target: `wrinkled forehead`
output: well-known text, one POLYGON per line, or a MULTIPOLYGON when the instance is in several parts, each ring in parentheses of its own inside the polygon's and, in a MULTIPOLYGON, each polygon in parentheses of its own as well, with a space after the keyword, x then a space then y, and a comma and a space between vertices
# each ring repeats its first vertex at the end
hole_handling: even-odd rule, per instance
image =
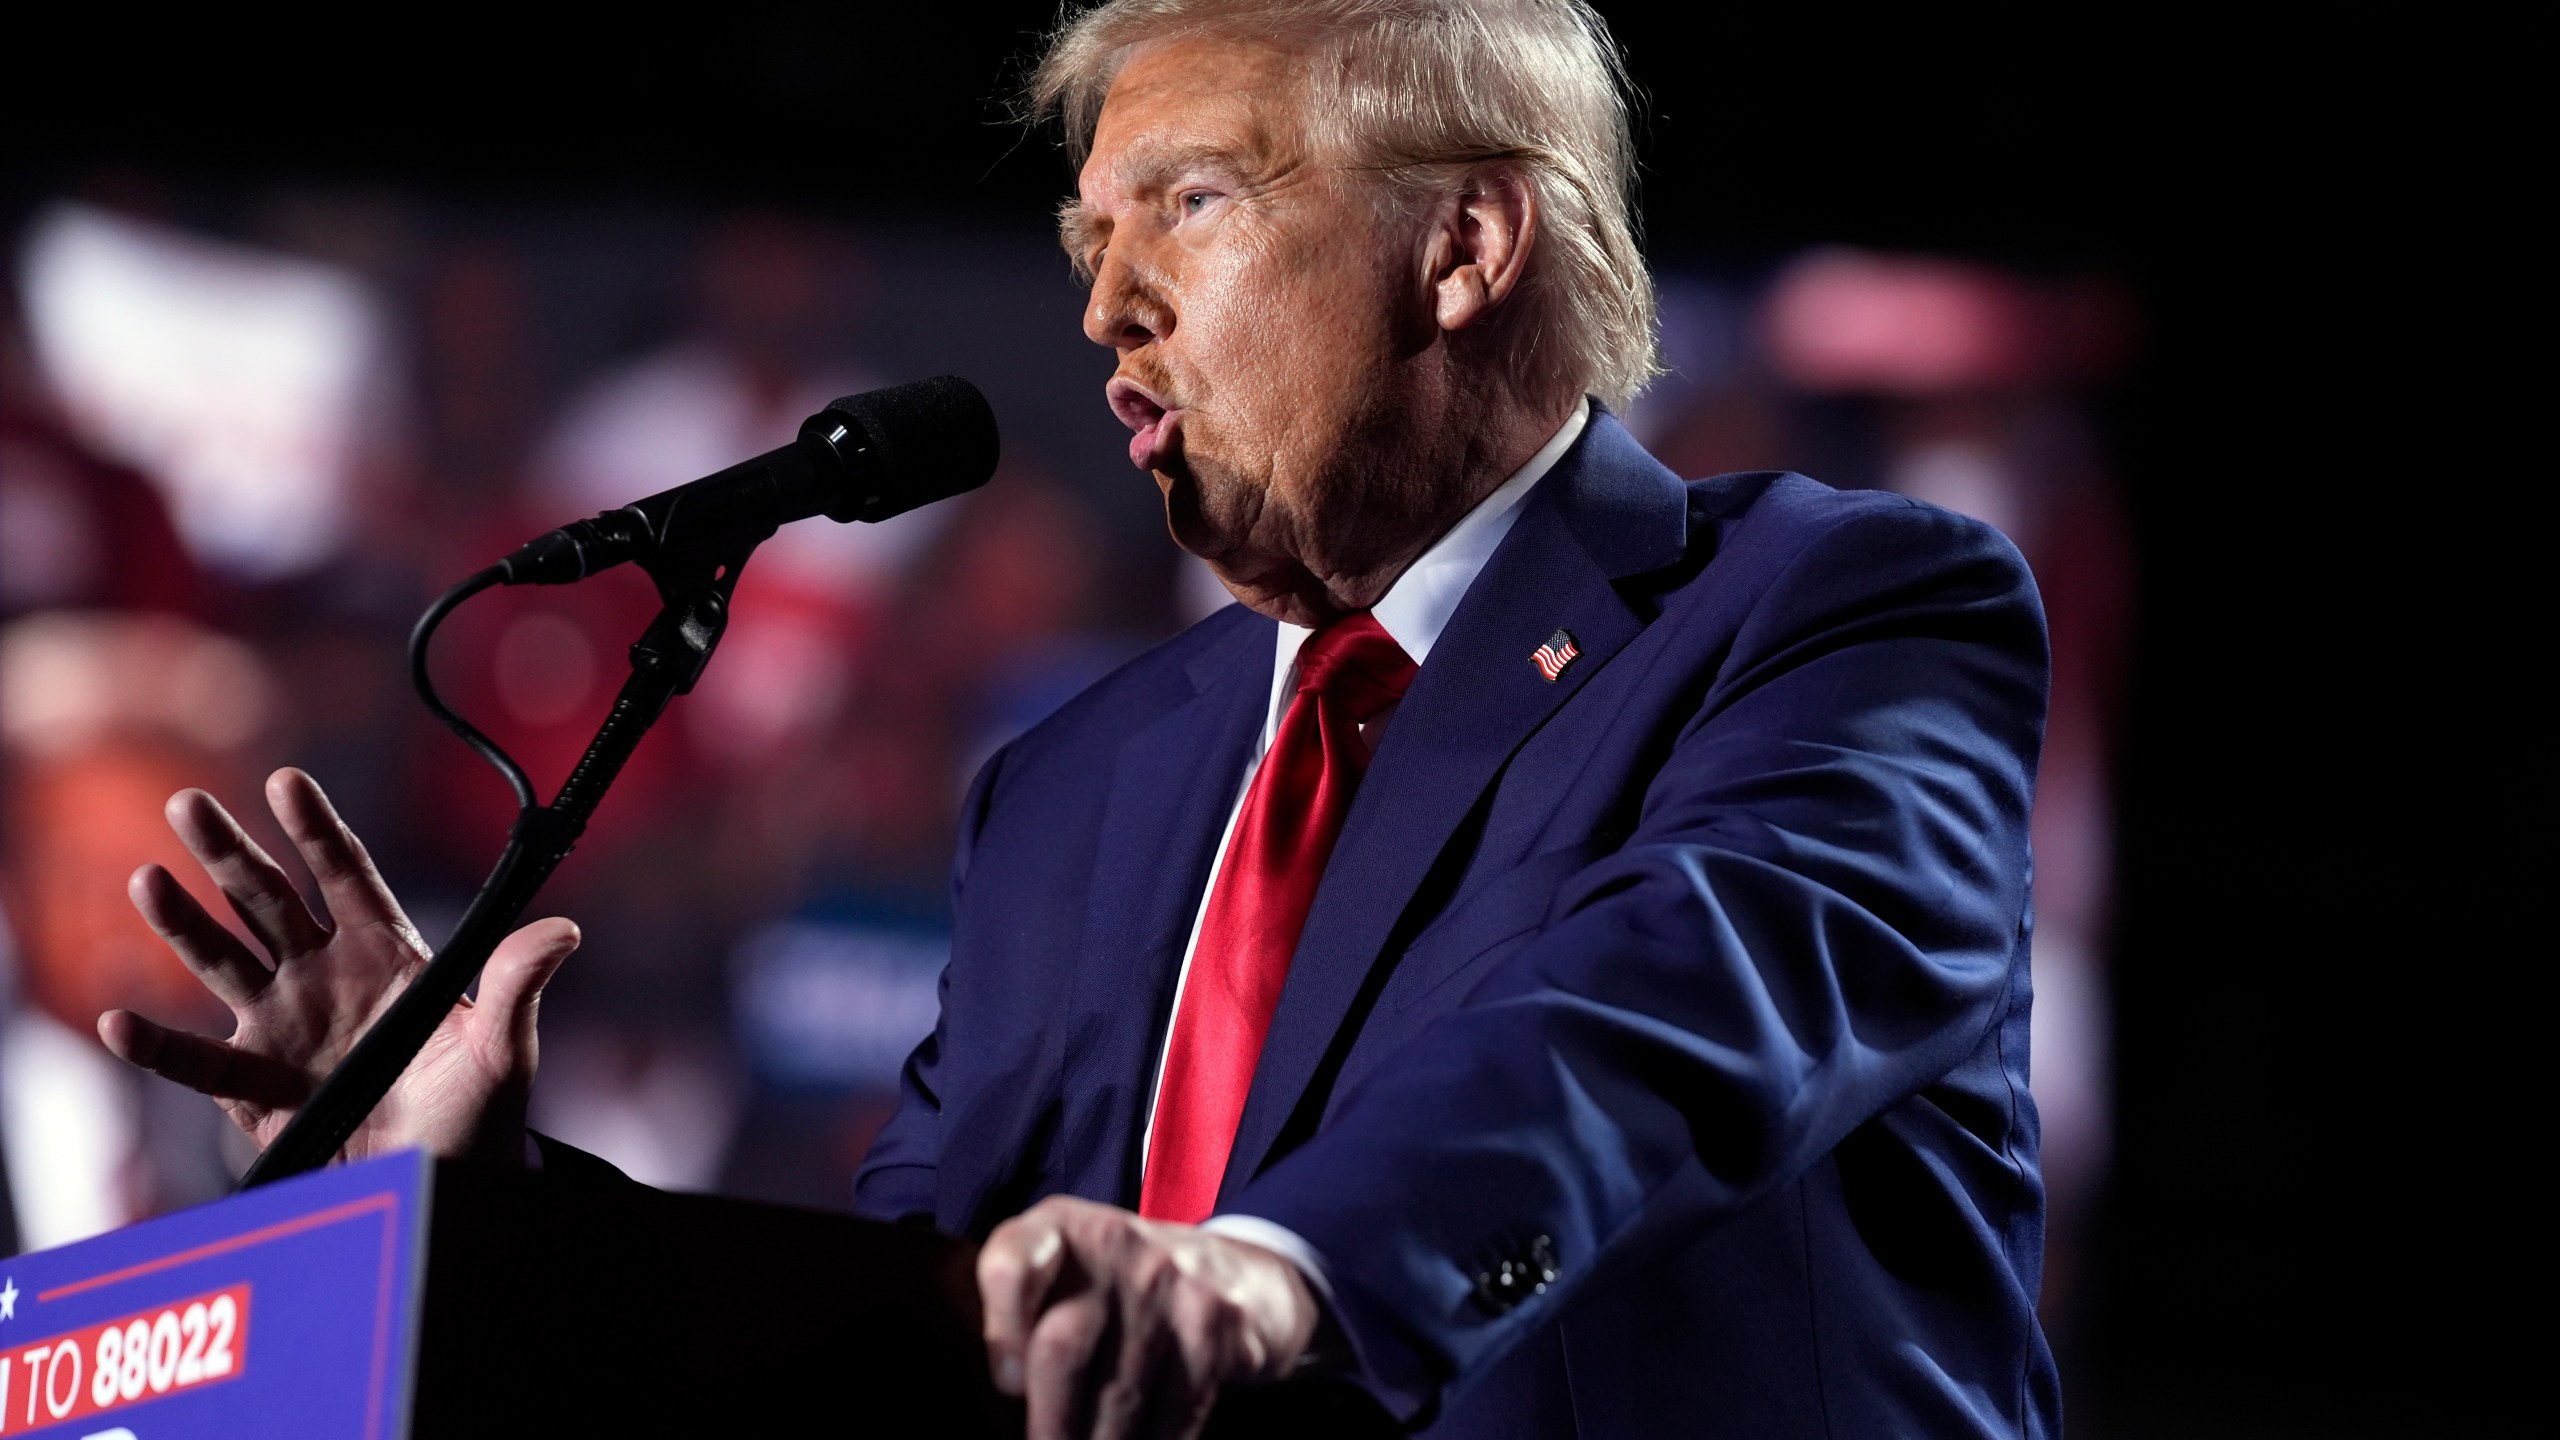
POLYGON ((1106 205, 1114 193, 1151 188, 1186 170, 1216 164, 1249 178, 1302 161, 1310 150, 1310 97, 1304 53, 1274 40, 1201 36, 1137 44, 1125 55, 1107 93, 1078 186, 1088 205, 1106 205))

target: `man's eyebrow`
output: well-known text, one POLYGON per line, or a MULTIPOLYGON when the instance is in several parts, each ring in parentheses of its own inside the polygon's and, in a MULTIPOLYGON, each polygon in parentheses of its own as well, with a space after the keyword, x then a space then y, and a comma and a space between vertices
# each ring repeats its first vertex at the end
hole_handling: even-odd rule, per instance
POLYGON ((1083 283, 1090 284, 1094 279, 1090 258, 1104 239, 1105 223, 1083 204, 1081 198, 1071 197, 1061 202, 1058 212, 1059 242, 1066 252, 1077 277, 1083 283))
POLYGON ((1137 149, 1125 165, 1124 178, 1132 189, 1147 190, 1171 185, 1186 173, 1199 169, 1211 169, 1232 177, 1243 178, 1247 166, 1231 145, 1195 140, 1171 140, 1137 149))

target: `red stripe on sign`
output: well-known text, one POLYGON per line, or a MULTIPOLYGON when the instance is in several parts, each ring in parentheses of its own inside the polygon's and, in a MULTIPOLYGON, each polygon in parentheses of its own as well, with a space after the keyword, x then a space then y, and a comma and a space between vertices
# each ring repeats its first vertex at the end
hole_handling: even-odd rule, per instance
POLYGON ((383 1215, 383 1238, 377 1283, 375 1330, 372 1352, 364 1440, 376 1440, 381 1431, 392 1317, 391 1312, 395 1273, 395 1246, 398 1239, 395 1211, 386 1210, 383 1215))
POLYGON ((28 1433, 238 1377, 245 1370, 251 1287, 245 1283, 126 1315, 0 1352, 0 1435, 28 1433))
POLYGON ((115 1271, 44 1290, 36 1298, 45 1302, 266 1242, 373 1211, 396 1209, 397 1195, 386 1191, 259 1229, 115 1271))

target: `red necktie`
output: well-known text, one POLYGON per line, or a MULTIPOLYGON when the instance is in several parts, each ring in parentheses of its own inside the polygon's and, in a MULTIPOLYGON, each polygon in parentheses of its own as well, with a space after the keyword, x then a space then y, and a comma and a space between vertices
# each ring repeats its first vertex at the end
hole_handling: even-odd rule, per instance
POLYGON ((1417 666, 1366 611, 1336 621, 1306 640, 1299 654, 1296 691, 1246 796, 1208 898, 1167 1046, 1138 1210, 1146 1217, 1194 1224, 1211 1214, 1266 1036, 1315 893, 1370 755, 1358 727, 1398 703, 1417 666))

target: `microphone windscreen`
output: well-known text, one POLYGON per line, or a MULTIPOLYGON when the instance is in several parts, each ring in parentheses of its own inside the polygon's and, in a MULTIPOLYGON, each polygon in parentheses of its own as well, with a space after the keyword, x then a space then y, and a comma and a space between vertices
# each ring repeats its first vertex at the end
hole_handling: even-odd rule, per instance
POLYGON ((848 418, 865 434, 876 463, 870 495, 855 514, 829 513, 838 520, 876 521, 979 487, 991 477, 999 457, 999 438, 994 414, 979 388, 963 377, 944 375, 840 398, 820 413, 848 418))

